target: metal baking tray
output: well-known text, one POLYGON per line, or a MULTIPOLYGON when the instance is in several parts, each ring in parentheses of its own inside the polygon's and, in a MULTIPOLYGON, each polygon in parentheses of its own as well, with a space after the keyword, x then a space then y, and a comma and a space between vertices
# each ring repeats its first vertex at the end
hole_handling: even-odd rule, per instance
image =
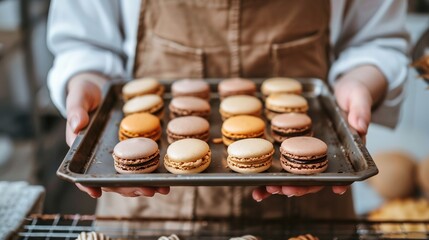
MULTIPOLYGON (((412 53, 412 58, 413 62, 417 61, 425 55, 429 55, 429 29, 427 29, 422 35, 414 47, 412 53)), ((419 69, 417 68, 416 67, 417 72, 421 75, 421 78, 429 84, 429 73, 425 73, 419 69)))
MULTIPOLYGON (((213 143, 211 139, 220 138, 222 121, 219 112, 220 101, 217 92, 217 85, 221 79, 207 79, 212 93, 210 102, 212 109, 210 117, 211 133, 210 147, 212 151, 212 163, 203 173, 188 175, 178 175, 167 172, 163 165, 163 159, 168 145, 165 128, 169 120, 168 107, 171 98, 170 89, 170 81, 161 81, 166 87, 163 125, 163 134, 159 143, 161 154, 160 166, 156 172, 145 174, 119 174, 115 172, 112 155, 113 147, 118 143, 118 128, 123 115, 122 110, 123 102, 121 98, 122 82, 113 82, 104 89, 104 100, 92 118, 90 125, 78 135, 57 171, 57 175, 66 180, 91 186, 251 186, 274 185, 343 185, 350 184, 355 181, 361 181, 378 173, 377 168, 358 134, 350 128, 344 118, 344 114, 338 107, 332 94, 327 86, 323 81, 316 79, 299 79, 303 85, 303 95, 309 102, 309 115, 313 121, 314 136, 323 140, 328 144, 328 153, 329 165, 327 170, 323 173, 311 175, 297 175, 286 172, 280 166, 279 144, 275 144, 275 153, 272 167, 265 172, 247 175, 234 172, 227 168, 226 159, 227 155, 226 148, 222 143, 218 144, 213 143)), ((253 79, 259 88, 264 79, 253 79)), ((266 131, 267 139, 272 139, 266 131)), ((269 125, 267 121, 267 129, 269 125)))

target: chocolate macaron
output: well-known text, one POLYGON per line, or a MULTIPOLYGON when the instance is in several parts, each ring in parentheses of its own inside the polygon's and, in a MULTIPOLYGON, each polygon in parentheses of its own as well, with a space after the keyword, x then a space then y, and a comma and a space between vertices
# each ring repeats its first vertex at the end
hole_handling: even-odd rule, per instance
POLYGON ((122 94, 125 101, 127 101, 132 98, 139 96, 150 94, 156 94, 160 96, 162 96, 164 92, 164 86, 159 83, 159 81, 154 78, 142 78, 140 79, 136 79, 129 82, 124 85, 122 89, 122 94))
POLYGON ((274 148, 272 143, 264 139, 258 138, 251 138, 247 139, 241 140, 235 142, 228 146, 227 153, 228 151, 227 163, 229 168, 235 172, 244 173, 257 173, 262 172, 270 168, 274 152, 274 148))
POLYGON ((172 173, 177 174, 188 174, 199 173, 203 171, 210 165, 211 159, 211 152, 208 144, 202 140, 189 138, 180 140, 173 143, 167 148, 167 152, 164 158, 164 165, 167 170, 172 173))
POLYGON ((137 113, 142 113, 144 112, 152 114, 156 116, 161 119, 162 119, 163 115, 163 107, 164 105, 163 100, 159 95, 153 94, 148 94, 150 95, 139 96, 131 99, 125 103, 123 107, 123 111, 126 116, 129 115, 137 113))
POLYGON ((148 173, 152 172, 158 168, 159 164, 160 152, 157 143, 151 139, 147 138, 132 138, 119 142, 114 148, 112 155, 114 159, 114 167, 118 173, 148 173))
POLYGON ((210 98, 210 88, 208 84, 208 83, 203 80, 199 79, 182 79, 184 80, 180 80, 176 81, 172 84, 171 89, 173 97, 184 96, 192 96, 200 98, 208 101, 210 98))
POLYGON ((296 174, 305 174, 303 175, 314 174, 323 172, 327 169, 328 163, 327 152, 328 148, 326 144, 322 140, 312 137, 307 137, 295 137, 287 139, 282 143, 280 148, 281 156, 280 161, 283 169, 289 172, 296 174))
POLYGON ((257 117, 253 116, 245 115, 241 115, 239 116, 235 116, 230 118, 223 122, 222 129, 221 128, 222 134, 222 138, 224 145, 228 146, 234 142, 240 140, 248 138, 263 138, 265 129, 265 122, 261 119, 257 117))
POLYGON ((277 115, 284 113, 289 113, 293 112, 298 113, 306 113, 308 109, 308 104, 307 100, 303 97, 299 95, 289 94, 270 94, 266 100, 265 105, 265 114, 267 119, 271 120, 277 115))
POLYGON ((218 92, 220 96, 221 100, 222 99, 229 96, 240 95, 251 95, 251 96, 255 95, 256 89, 256 84, 252 81, 248 79, 238 78, 233 78, 229 79, 226 79, 222 81, 218 84, 218 92))
POLYGON ((310 117, 306 114, 298 113, 286 113, 275 116, 271 121, 270 129, 271 135, 276 142, 282 142, 288 138, 300 136, 312 136, 312 121, 310 117))
POLYGON ((142 137, 149 138, 155 141, 159 140, 161 136, 162 131, 159 118, 151 114, 147 113, 138 113, 127 116, 123 118, 120 124, 119 131, 119 140, 122 141, 131 138, 142 137))
POLYGON ((271 78, 264 81, 261 87, 261 91, 265 97, 266 97, 271 94, 278 93, 301 94, 302 92, 302 86, 300 82, 294 79, 290 78, 282 78, 279 77, 275 78, 271 78))
POLYGON ((181 97, 176 97, 172 99, 169 105, 170 117, 171 118, 186 116, 199 116, 208 119, 210 114, 211 109, 210 104, 206 101, 202 99, 196 97, 188 96, 185 96, 181 97))
POLYGON ((262 104, 260 100, 257 97, 245 95, 238 95, 234 96, 230 96, 226 98, 221 102, 219 110, 223 120, 225 120, 231 117, 239 115, 251 115, 259 117, 261 116, 262 104))
POLYGON ((183 117, 175 118, 168 123, 167 128, 168 142, 171 143, 175 141, 187 138, 193 138, 202 140, 206 142, 209 140, 209 133, 210 127, 209 122, 205 119, 200 117, 194 116, 187 116, 183 117))

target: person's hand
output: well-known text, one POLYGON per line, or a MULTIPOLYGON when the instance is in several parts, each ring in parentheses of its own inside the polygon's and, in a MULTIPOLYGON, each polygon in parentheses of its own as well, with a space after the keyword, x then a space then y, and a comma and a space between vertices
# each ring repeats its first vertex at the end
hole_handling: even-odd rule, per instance
MULTIPOLYGON (((67 121, 66 130, 66 141, 69 146, 71 146, 79 132, 87 126, 89 122, 89 113, 97 108, 101 101, 102 96, 101 91, 101 86, 106 82, 107 78, 97 73, 82 73, 71 78, 68 84, 68 92, 66 102, 67 121)), ((97 198, 101 196, 103 191, 106 192, 115 192, 123 196, 130 197, 146 196, 151 198, 156 193, 164 194, 164 195, 169 193, 169 187, 114 187, 110 188, 90 187, 79 184, 75 184, 78 188, 92 197, 97 198)))
MULTIPOLYGON (((300 186, 267 186, 265 187, 259 187, 252 191, 252 196, 254 200, 259 202, 267 198, 272 195, 284 195, 288 197, 297 197, 302 196, 307 194, 316 193, 322 190, 324 186, 310 186, 306 187, 300 186)), ((341 195, 345 193, 350 186, 333 186, 332 191, 337 194, 341 195)))
POLYGON ((371 110, 373 105, 378 103, 384 96, 387 88, 387 82, 384 76, 379 69, 371 65, 362 65, 342 75, 336 82, 334 86, 334 91, 336 99, 341 109, 345 111, 347 115, 347 120, 351 127, 353 127, 360 135, 364 140, 366 135, 371 118, 371 110))

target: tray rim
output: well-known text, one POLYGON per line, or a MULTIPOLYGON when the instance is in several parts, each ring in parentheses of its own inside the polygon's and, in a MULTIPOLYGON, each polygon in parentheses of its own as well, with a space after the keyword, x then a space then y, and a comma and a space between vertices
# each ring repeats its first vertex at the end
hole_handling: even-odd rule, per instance
MULTIPOLYGON (((79 132, 76 138, 59 167, 57 171, 57 176, 69 182, 83 184, 89 186, 110 186, 114 185, 121 186, 232 186, 261 186, 269 184, 272 185, 285 185, 284 183, 272 184, 274 181, 283 182, 293 185, 311 185, 347 185, 357 181, 362 181, 371 177, 377 174, 378 170, 372 158, 359 135, 354 129, 352 129, 345 119, 345 113, 338 106, 330 88, 324 81, 314 78, 295 78, 303 83, 317 81, 329 94, 325 96, 331 101, 334 107, 334 111, 341 117, 340 121, 347 126, 347 130, 353 139, 364 158, 367 168, 361 171, 356 171, 348 173, 341 173, 340 178, 337 173, 324 173, 317 175, 298 175, 285 172, 269 173, 260 173, 247 175, 243 180, 243 174, 237 173, 210 173, 186 175, 167 173, 157 173, 157 176, 164 177, 175 181, 174 185, 165 183, 165 179, 156 179, 150 178, 154 175, 142 174, 122 174, 119 178, 112 174, 104 175, 97 175, 102 177, 97 177, 84 173, 77 173, 70 170, 69 166, 74 154, 82 145, 85 136, 88 130, 93 127, 95 120, 100 113, 101 107, 105 102, 106 96, 116 85, 125 83, 125 80, 117 79, 111 80, 103 86, 102 92, 103 99, 96 111, 91 114, 91 119, 89 125, 83 130, 79 132), (197 181, 203 179, 211 184, 190 184, 190 179, 197 181), (223 177, 222 182, 236 183, 238 184, 215 184, 220 182, 218 177, 223 177), (135 179, 137 175, 139 179, 135 179), (244 185, 239 183, 246 183, 244 185)), ((219 82, 222 78, 207 78, 206 81, 211 82, 219 82)), ((160 80, 161 84, 167 85, 171 84, 171 80, 160 80)), ((262 82, 265 78, 252 78, 250 79, 262 82)))

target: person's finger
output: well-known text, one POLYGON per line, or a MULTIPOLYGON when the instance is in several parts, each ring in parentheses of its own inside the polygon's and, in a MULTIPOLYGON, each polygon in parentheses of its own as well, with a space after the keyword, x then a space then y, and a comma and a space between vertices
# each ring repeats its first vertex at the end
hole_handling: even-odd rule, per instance
POLYGON ((91 187, 85 186, 81 184, 77 183, 76 185, 81 191, 85 192, 93 198, 97 198, 101 197, 102 193, 101 188, 97 187, 91 187))
POLYGON ((372 100, 369 92, 365 91, 358 91, 350 97, 348 119, 349 124, 361 135, 366 135, 370 121, 371 117, 371 112, 372 100))
POLYGON ((114 192, 126 197, 136 197, 143 196, 150 197, 154 196, 155 192, 155 188, 147 187, 106 187, 101 189, 106 192, 114 192))
POLYGON ((282 191, 282 187, 280 186, 267 186, 266 189, 266 191, 272 194, 282 194, 281 189, 282 191))
POLYGON ((155 189, 156 191, 157 192, 163 195, 167 195, 170 191, 170 187, 159 187, 155 189))
POLYGON ((267 198, 272 195, 272 194, 266 191, 266 187, 259 187, 255 189, 254 189, 252 193, 252 196, 255 201, 259 202, 267 198))
POLYGON ((71 147, 71 145, 72 145, 74 141, 77 136, 78 135, 74 133, 68 123, 66 125, 66 142, 69 147, 71 147))
POLYGON ((322 188, 323 190, 323 186, 311 186, 307 187, 297 186, 282 186, 282 192, 283 194, 288 196, 289 197, 298 196, 302 196, 307 194, 319 192, 322 188))
POLYGON ((332 189, 333 192, 337 194, 342 195, 347 191, 350 186, 333 186, 332 189))

